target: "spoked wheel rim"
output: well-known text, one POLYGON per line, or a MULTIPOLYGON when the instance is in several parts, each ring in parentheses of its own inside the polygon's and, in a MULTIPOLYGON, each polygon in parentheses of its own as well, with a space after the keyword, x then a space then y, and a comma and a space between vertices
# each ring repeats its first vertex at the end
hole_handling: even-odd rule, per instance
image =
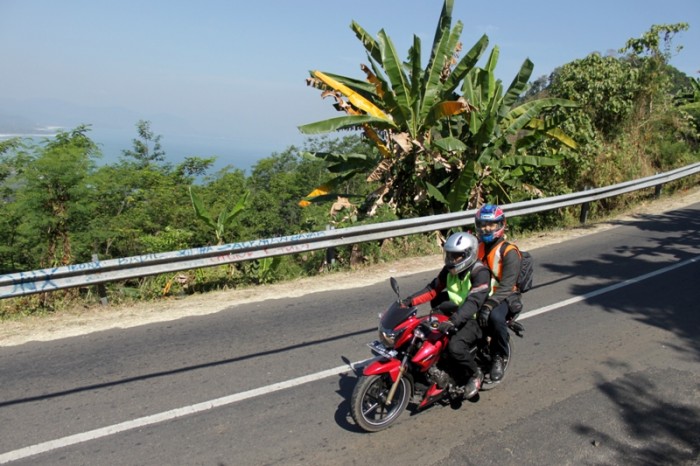
POLYGON ((411 392, 410 384, 406 378, 401 379, 391 402, 387 405, 386 401, 393 383, 388 374, 379 375, 360 378, 352 396, 351 405, 351 414, 356 423, 365 430, 372 432, 384 429, 394 423, 407 406, 411 392))

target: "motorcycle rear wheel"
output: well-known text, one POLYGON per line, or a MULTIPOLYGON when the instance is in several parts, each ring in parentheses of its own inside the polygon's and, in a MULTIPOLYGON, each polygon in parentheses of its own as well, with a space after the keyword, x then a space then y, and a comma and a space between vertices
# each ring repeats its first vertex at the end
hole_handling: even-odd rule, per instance
POLYGON ((391 403, 387 405, 386 400, 393 383, 389 374, 379 374, 381 375, 360 376, 351 396, 351 416, 359 427, 368 432, 376 432, 387 428, 395 422, 408 405, 412 390, 410 382, 406 377, 402 377, 400 381, 391 403))

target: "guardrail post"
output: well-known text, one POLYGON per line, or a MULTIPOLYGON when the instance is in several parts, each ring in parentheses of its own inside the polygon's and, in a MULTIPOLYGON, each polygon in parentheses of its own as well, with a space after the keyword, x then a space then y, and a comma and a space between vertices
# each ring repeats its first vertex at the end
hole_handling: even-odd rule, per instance
MULTIPOLYGON (((585 202, 581 204, 580 221, 581 225, 586 223, 590 207, 589 202, 585 202)), ((585 186, 584 191, 586 191, 590 190, 590 187, 586 187, 585 186)))
MULTIPOLYGON (((335 247, 328 247, 326 251, 324 262, 324 266, 326 267, 326 270, 331 270, 335 262, 335 247)), ((326 225, 326 230, 333 230, 336 228, 330 225, 326 225)))
POLYGON ((661 196, 663 184, 659 184, 655 186, 654 198, 658 200, 661 196))
MULTIPOLYGON (((107 305, 108 303, 106 289, 103 283, 99 283, 96 285, 98 296, 99 296, 101 305, 107 305)), ((99 260, 97 254, 92 254, 92 258, 93 262, 98 262, 99 260)))

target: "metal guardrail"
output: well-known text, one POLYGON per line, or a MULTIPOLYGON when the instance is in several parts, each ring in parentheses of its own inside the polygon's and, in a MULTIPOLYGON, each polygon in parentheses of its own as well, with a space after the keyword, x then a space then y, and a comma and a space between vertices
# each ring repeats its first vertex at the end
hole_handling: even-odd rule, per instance
MULTIPOLYGON (((211 246, 163 253, 159 253, 78 264, 11 274, 0 276, 0 299, 81 286, 97 285, 109 282, 166 273, 228 264, 237 262, 291 254, 395 237, 448 229, 472 224, 476 209, 466 211, 339 229, 335 229, 267 239, 261 239, 217 246, 211 246)), ((502 209, 511 217, 534 213, 587 203, 633 191, 656 186, 700 172, 700 162, 661 174, 605 187, 569 194, 503 205, 502 209)))

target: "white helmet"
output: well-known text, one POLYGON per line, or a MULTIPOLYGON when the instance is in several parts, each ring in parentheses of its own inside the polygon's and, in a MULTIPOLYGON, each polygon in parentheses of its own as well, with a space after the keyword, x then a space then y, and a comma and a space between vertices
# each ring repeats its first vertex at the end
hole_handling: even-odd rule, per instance
POLYGON ((445 264, 452 274, 458 274, 472 266, 477 260, 478 240, 471 233, 461 232, 452 235, 448 238, 443 247, 445 264))

